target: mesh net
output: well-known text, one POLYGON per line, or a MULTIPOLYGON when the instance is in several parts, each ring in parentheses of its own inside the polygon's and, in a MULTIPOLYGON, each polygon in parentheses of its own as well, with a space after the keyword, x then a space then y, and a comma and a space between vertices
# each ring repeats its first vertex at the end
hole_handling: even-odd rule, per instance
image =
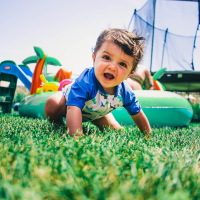
POLYGON ((162 0, 156 1, 152 0, 148 0, 144 6, 139 10, 135 12, 132 19, 130 23, 129 30, 138 29, 138 31, 141 35, 146 37, 146 48, 142 63, 145 66, 151 71, 153 72, 157 71, 163 67, 167 67, 167 71, 183 71, 187 70, 192 71, 200 71, 200 36, 198 36, 198 2, 192 1, 172 1, 162 0), (155 22, 154 19, 154 10, 155 12, 155 22), (152 25, 154 20, 154 26, 152 25))

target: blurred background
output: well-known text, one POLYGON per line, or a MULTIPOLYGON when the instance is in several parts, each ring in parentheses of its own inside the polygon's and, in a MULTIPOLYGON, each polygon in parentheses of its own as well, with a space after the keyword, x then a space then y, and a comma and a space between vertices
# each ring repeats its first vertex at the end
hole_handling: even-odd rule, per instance
MULTIPOLYGON (((44 53, 59 60, 64 68, 73 72, 73 74, 79 74, 87 67, 92 67, 92 49, 95 45, 96 40, 101 31, 108 28, 128 28, 129 23, 135 9, 139 9, 145 4, 146 0, 94 0, 78 0, 74 1, 64 0, 37 0, 31 1, 21 0, 17 1, 13 0, 1 1, 0 11, 2 18, 0 22, 1 31, 0 32, 0 42, 1 46, 0 51, 0 62, 7 60, 13 60, 17 65, 22 63, 24 59, 35 54, 33 46, 37 46, 43 49, 44 53)), ((48 73, 56 73, 59 69, 54 66, 48 65, 48 73)), ((30 64, 29 66, 32 72, 34 70, 35 64, 30 64)), ((21 83, 18 79, 18 85, 21 83)))

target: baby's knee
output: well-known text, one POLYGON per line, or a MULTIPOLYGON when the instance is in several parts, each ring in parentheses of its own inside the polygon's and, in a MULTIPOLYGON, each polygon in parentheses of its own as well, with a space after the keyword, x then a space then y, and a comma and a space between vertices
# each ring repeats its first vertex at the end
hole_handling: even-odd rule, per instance
POLYGON ((55 108, 55 104, 53 100, 50 98, 48 99, 47 100, 44 107, 45 114, 46 116, 50 116, 54 114, 56 110, 55 108))
POLYGON ((49 97, 46 102, 44 108, 45 113, 52 114, 56 113, 56 112, 58 108, 59 101, 57 95, 53 95, 49 97))
POLYGON ((48 98, 44 107, 44 109, 46 117, 51 117, 55 118, 54 117, 62 115, 62 116, 66 114, 66 107, 65 103, 66 105, 65 99, 62 95, 58 93, 59 94, 56 94, 48 98))

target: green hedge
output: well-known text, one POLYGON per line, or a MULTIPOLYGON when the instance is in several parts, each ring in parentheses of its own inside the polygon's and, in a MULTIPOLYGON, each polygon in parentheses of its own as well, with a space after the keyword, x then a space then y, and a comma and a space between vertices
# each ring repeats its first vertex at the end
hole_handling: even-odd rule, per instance
POLYGON ((198 103, 194 105, 192 105, 193 113, 193 120, 200 121, 200 106, 198 103))

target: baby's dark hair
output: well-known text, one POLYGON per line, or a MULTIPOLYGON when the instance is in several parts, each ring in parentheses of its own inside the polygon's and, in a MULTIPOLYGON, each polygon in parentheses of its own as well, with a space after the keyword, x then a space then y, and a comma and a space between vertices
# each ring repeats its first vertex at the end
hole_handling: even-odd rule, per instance
POLYGON ((132 71, 135 71, 137 67, 137 66, 140 62, 144 53, 144 43, 140 41, 143 40, 145 40, 145 38, 138 35, 135 30, 132 32, 130 32, 124 29, 106 29, 108 30, 104 30, 99 36, 97 40, 96 45, 93 52, 94 54, 95 55, 100 48, 104 41, 111 41, 116 44, 122 49, 124 53, 134 58, 133 68, 132 71))

